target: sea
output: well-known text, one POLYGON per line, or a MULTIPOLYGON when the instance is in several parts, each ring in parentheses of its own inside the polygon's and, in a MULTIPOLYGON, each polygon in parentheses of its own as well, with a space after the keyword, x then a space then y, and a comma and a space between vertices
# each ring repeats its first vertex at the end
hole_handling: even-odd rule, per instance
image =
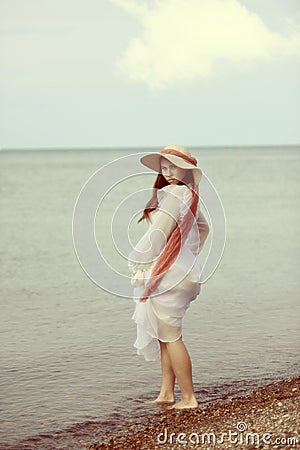
MULTIPOLYGON (((139 161, 139 153, 158 149, 114 148, 86 149, 25 149, 0 151, 0 300, 1 306, 0 345, 0 448, 84 448, 85 443, 106 442, 116 433, 123 433, 131 427, 141 426, 160 413, 160 408, 149 401, 157 396, 160 386, 160 362, 147 362, 136 354, 134 344, 136 331, 132 316, 135 304, 130 295, 131 286, 128 278, 128 292, 119 284, 122 256, 116 247, 104 245, 110 240, 112 219, 124 199, 142 187, 151 188, 155 176, 151 173, 146 180, 140 178, 135 166, 130 168, 132 157, 139 161), (100 265, 96 276, 91 275, 80 259, 74 241, 74 212, 80 193, 95 174, 99 172, 99 199, 108 185, 113 201, 106 201, 99 217, 99 252, 103 248, 110 271, 100 265)), ((226 242, 215 271, 201 287, 200 295, 191 305, 184 319, 183 336, 192 358, 195 389, 200 406, 246 394, 259 387, 299 375, 300 259, 300 146, 254 147, 199 147, 191 149, 201 168, 217 193, 226 217, 226 242)), ((119 220, 116 231, 120 242, 127 238, 128 224, 119 220)), ((217 231, 215 227, 204 246, 202 260, 203 265, 217 231)))

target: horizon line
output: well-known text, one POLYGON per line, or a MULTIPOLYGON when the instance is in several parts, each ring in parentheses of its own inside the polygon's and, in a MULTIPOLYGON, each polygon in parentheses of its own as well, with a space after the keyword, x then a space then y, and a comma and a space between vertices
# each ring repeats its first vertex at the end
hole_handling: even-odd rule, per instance
MULTIPOLYGON (((140 146, 136 145, 130 146, 116 146, 110 145, 108 146, 92 146, 82 147, 84 146, 77 147, 65 146, 33 147, 16 147, 0 148, 0 151, 62 151, 66 151, 99 150, 97 151, 106 150, 126 150, 131 149, 135 150, 142 149, 151 149, 162 148, 158 145, 146 145, 140 146)), ((189 145, 185 147, 192 149, 220 149, 237 148, 241 149, 246 148, 263 148, 286 147, 300 147, 300 143, 293 144, 233 144, 215 145, 211 144, 207 145, 189 145)))

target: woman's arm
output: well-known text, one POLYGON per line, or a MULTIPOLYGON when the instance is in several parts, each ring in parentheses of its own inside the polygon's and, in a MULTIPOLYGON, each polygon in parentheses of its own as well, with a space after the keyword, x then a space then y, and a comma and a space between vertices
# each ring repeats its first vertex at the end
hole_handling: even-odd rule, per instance
POLYGON ((138 269, 143 270, 148 269, 154 263, 161 253, 165 246, 167 240, 178 222, 180 213, 180 203, 181 199, 178 191, 174 185, 172 192, 168 192, 163 199, 159 206, 158 212, 154 214, 153 222, 149 227, 147 231, 137 244, 134 249, 129 255, 129 267, 132 273, 135 273, 138 269))
POLYGON ((209 226, 203 214, 200 209, 200 211, 197 220, 197 224, 199 232, 200 238, 200 244, 199 249, 198 251, 200 252, 208 236, 209 232, 209 226))

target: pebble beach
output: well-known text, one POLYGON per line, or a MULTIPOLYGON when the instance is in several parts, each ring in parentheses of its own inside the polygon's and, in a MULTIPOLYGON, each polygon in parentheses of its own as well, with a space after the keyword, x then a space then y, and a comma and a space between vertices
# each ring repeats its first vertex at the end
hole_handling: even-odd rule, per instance
POLYGON ((166 410, 158 417, 150 419, 148 424, 140 429, 133 427, 122 435, 114 436, 105 444, 92 442, 84 447, 90 450, 106 450, 110 449, 131 450, 181 449, 186 448, 217 449, 265 449, 269 448, 286 450, 300 448, 299 428, 300 416, 299 394, 300 390, 300 377, 293 378, 269 385, 253 392, 248 395, 228 401, 211 404, 202 409, 180 411, 166 410))
POLYGON ((120 432, 104 437, 103 432, 103 423, 99 421, 88 421, 56 432, 40 434, 11 444, 0 442, 0 450, 28 450, 32 449, 57 450, 150 450, 166 449, 172 450, 201 448, 207 450, 226 450, 283 449, 288 450, 300 448, 299 426, 300 422, 300 406, 299 402, 300 384, 300 376, 291 378, 271 384, 234 399, 214 402, 198 409, 178 411, 157 406, 157 411, 144 423, 133 423, 127 426, 120 432))

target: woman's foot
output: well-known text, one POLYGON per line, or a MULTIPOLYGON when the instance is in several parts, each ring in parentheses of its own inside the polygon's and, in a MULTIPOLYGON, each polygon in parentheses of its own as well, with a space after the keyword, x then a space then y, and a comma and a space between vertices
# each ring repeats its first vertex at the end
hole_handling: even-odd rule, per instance
POLYGON ((176 403, 170 408, 175 409, 195 409, 199 407, 198 403, 195 397, 191 399, 187 400, 182 400, 176 403))
POLYGON ((175 403, 175 399, 174 395, 162 395, 160 394, 154 401, 154 403, 161 404, 173 404, 175 403))

